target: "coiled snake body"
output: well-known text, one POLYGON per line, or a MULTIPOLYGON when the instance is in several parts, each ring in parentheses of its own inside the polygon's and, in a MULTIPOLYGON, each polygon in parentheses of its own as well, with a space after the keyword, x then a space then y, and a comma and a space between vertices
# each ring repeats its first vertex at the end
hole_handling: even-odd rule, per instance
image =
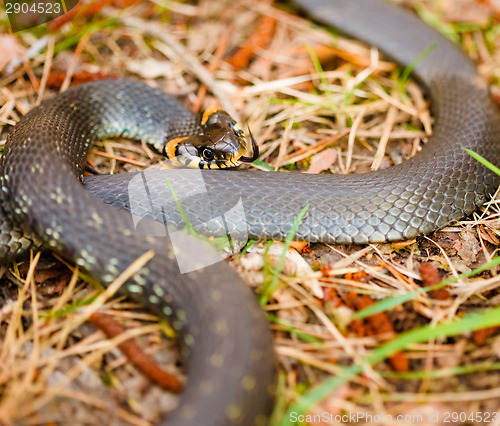
MULTIPOLYGON (((78 86, 43 103, 21 119, 9 136, 0 172, 2 205, 0 253, 5 262, 13 259, 30 246, 32 236, 83 267, 105 284, 110 283, 136 259, 150 249, 156 254, 121 290, 160 314, 167 316, 184 337, 183 346, 189 357, 189 377, 178 408, 168 417, 168 424, 216 426, 264 424, 273 402, 270 388, 274 381, 272 341, 266 320, 250 292, 231 269, 221 263, 180 275, 169 237, 155 238, 137 233, 132 216, 100 202, 78 182, 91 142, 106 136, 123 135, 146 140, 158 146, 168 137, 180 136, 193 126, 193 116, 164 94, 138 83, 116 80, 78 86)), ((399 166, 367 175, 337 176, 218 171, 202 173, 207 192, 207 197, 188 197, 187 209, 193 220, 198 219, 203 229, 208 204, 213 215, 225 214, 240 199, 244 205, 245 230, 253 238, 283 238, 304 205, 309 205, 309 212, 299 227, 296 237, 310 241, 361 243, 400 240, 431 232, 470 213, 495 191, 499 180, 460 148, 467 147, 495 162, 500 161, 500 118, 484 83, 469 60, 453 45, 410 14, 375 0, 297 0, 307 13, 317 20, 378 46, 401 64, 407 65, 432 44, 433 51, 417 64, 413 74, 428 90, 436 119, 432 138, 419 155, 399 166)), ((125 175, 90 181, 87 186, 102 199, 119 207, 130 207, 127 196, 133 176, 125 175)), ((156 178, 160 187, 166 187, 161 172, 155 172, 149 183, 154 193, 156 178)), ((183 224, 176 208, 167 212, 169 221, 183 224)), ((241 230, 241 219, 229 218, 225 227, 241 230)), ((221 231, 208 225, 207 233, 221 231)))

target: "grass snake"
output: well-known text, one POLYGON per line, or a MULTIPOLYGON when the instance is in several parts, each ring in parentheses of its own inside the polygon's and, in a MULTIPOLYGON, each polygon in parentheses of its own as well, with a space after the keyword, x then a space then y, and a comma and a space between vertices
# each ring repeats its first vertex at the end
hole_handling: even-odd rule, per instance
MULTIPOLYGON (((85 84, 45 101, 22 118, 8 137, 0 172, 2 209, 0 220, 0 254, 5 263, 19 256, 36 240, 75 262, 107 285, 144 252, 153 249, 156 255, 122 287, 122 292, 143 303, 147 308, 167 317, 182 335, 183 349, 189 359, 189 377, 177 409, 167 418, 168 425, 213 426, 266 424, 273 400, 274 367, 271 335, 265 317, 248 288, 233 270, 222 262, 180 275, 169 236, 157 237, 137 232, 132 215, 98 201, 89 189, 105 202, 124 209, 131 208, 128 192, 135 181, 133 174, 88 180, 86 189, 80 181, 90 144, 99 138, 121 135, 145 140, 159 147, 167 138, 181 136, 194 126, 194 116, 165 94, 138 82, 119 80, 85 84)), ((284 238, 303 206, 309 205, 308 213, 298 228, 297 238, 313 242, 367 243, 407 239, 429 233, 472 212, 495 191, 499 180, 460 148, 468 147, 495 163, 500 161, 500 119, 484 82, 469 59, 449 41, 406 12, 377 0, 296 0, 303 10, 316 20, 381 48, 400 64, 408 65, 432 45, 432 51, 415 65, 413 75, 423 84, 431 100, 435 121, 433 135, 417 156, 393 168, 368 174, 340 176, 255 172, 201 171, 207 193, 199 195, 199 188, 186 193, 185 211, 204 233, 241 230, 242 218, 230 217, 220 230, 206 218, 225 213, 240 200, 244 208, 244 233, 253 239, 284 238)), ((173 200, 166 200, 158 211, 145 206, 149 216, 182 225, 179 209, 163 209, 173 200)), ((161 171, 152 172, 149 189, 160 198, 164 196, 165 181, 161 171)))

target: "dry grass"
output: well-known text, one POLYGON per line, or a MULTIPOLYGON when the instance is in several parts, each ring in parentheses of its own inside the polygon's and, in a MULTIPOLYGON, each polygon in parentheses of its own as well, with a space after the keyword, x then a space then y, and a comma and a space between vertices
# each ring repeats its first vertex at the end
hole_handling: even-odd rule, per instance
MULTIPOLYGON (((373 48, 329 34, 281 6, 279 10, 264 1, 200 1, 197 6, 171 1, 141 2, 125 9, 108 8, 93 17, 80 18, 52 33, 41 29, 18 34, 12 62, 0 63, 0 122, 3 140, 10 125, 46 95, 51 74, 64 73, 64 86, 84 71, 140 79, 182 98, 188 106, 220 104, 250 126, 261 148, 260 162, 250 167, 337 173, 362 172, 390 166, 418 152, 421 141, 430 133, 432 121, 418 87, 411 82, 403 93, 398 85, 399 71, 373 48), (256 32, 264 16, 275 21, 273 35, 254 52, 250 64, 237 71, 222 58, 232 55, 256 32), (206 87, 207 95, 198 100, 201 83, 206 87), (313 65, 317 57, 322 67, 313 65)), ((367 354, 406 331, 428 324, 438 324, 498 305, 500 281, 495 268, 449 285, 445 293, 423 292, 409 302, 391 308, 377 317, 379 325, 368 319, 352 321, 353 314, 374 301, 394 297, 422 287, 419 265, 429 261, 441 277, 458 276, 494 258, 499 242, 497 203, 492 202, 488 209, 431 237, 399 244, 356 247, 314 245, 299 256, 294 248, 289 250, 275 290, 267 307, 275 334, 281 372, 275 424, 298 396, 328 378, 342 373, 342 368, 360 362, 367 354)), ((43 281, 34 295, 36 258, 20 273, 16 264, 4 272, 0 321, 0 422, 7 424, 37 424, 50 421, 95 424, 147 424, 171 408, 176 399, 151 386, 130 367, 116 349, 118 341, 134 335, 167 366, 175 362, 175 352, 164 350, 173 345, 161 337, 163 329, 124 300, 111 300, 88 287, 74 273, 43 281), (109 341, 83 321, 97 308, 114 314, 130 328, 126 335, 109 341)), ((497 412, 500 405, 499 332, 495 329, 412 344, 405 352, 368 368, 331 392, 313 412, 381 415, 437 415, 441 424, 447 412, 497 412)), ((498 26, 494 18, 463 33, 463 27, 448 26, 494 84, 497 80, 499 55, 495 49, 498 26)), ((127 141, 104 141, 91 157, 97 170, 132 171, 159 158, 144 147, 127 141)), ((256 288, 271 279, 282 250, 279 244, 269 248, 256 244, 233 262, 249 284, 256 288)), ((457 2, 453 8, 442 1, 440 15, 445 19, 465 2, 457 2)), ((417 1, 418 7, 430 7, 430 16, 438 16, 431 2, 417 1)), ((472 17, 479 20, 477 8, 472 17)))

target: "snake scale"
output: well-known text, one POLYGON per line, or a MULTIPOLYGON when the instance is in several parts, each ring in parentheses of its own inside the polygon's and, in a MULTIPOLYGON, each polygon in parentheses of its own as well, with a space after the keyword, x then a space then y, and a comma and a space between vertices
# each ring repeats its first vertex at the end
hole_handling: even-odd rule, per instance
MULTIPOLYGON (((189 360, 189 376, 178 407, 164 422, 177 426, 265 425, 272 406, 274 374, 272 340, 267 321, 253 296, 235 272, 222 262, 180 275, 169 236, 153 237, 137 232, 131 215, 114 207, 131 208, 126 194, 134 177, 130 174, 89 180, 86 187, 112 207, 104 204, 82 186, 80 180, 90 145, 99 138, 122 135, 160 145, 168 137, 180 136, 194 125, 193 116, 165 94, 136 82, 117 80, 79 85, 40 104, 20 120, 8 137, 0 172, 2 207, 0 241, 0 253, 5 263, 22 254, 35 239, 75 262, 107 285, 148 249, 156 255, 125 284, 121 291, 144 304, 149 309, 168 318, 182 336, 182 347, 189 360)), ((412 75, 422 83, 430 97, 435 118, 434 135, 417 156, 395 167, 364 175, 333 176, 280 173, 220 171, 201 171, 207 196, 187 197, 187 211, 203 227, 208 204, 212 214, 223 214, 240 199, 244 205, 245 230, 252 239, 284 238, 303 206, 309 205, 308 213, 298 228, 297 238, 313 242, 367 243, 406 239, 429 233, 472 212, 495 191, 499 180, 460 148, 467 147, 497 163, 500 159, 500 117, 476 68, 458 48, 409 13, 377 0, 296 0, 303 10, 316 20, 377 46, 402 65, 408 65, 431 45, 434 50, 417 64, 412 75)), ((176 209, 162 212, 172 224, 180 220, 176 209)), ((160 172, 154 172, 150 185, 166 185, 160 172)), ((228 228, 238 228, 238 218, 226 222, 228 228)), ((203 231, 218 233, 214 226, 203 231)))

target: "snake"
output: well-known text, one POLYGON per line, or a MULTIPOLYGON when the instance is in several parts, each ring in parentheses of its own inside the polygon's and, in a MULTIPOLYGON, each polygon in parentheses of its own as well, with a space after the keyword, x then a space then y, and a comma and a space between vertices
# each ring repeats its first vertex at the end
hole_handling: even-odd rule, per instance
MULTIPOLYGON (((380 0, 295 0, 300 9, 317 22, 374 45, 403 66, 411 66, 413 77, 420 82, 429 98, 435 120, 432 135, 419 154, 397 166, 366 174, 338 175, 226 170, 199 170, 202 184, 191 185, 182 175, 175 179, 175 189, 189 188, 172 201, 172 188, 166 185, 165 170, 90 178, 82 186, 82 177, 89 148, 99 138, 121 136, 143 140, 164 151, 166 141, 184 137, 195 128, 200 130, 200 122, 173 98, 142 83, 128 80, 99 81, 77 86, 48 99, 20 119, 8 136, 0 169, 0 255, 6 264, 40 243, 82 267, 106 286, 118 278, 133 262, 150 253, 119 290, 167 320, 180 335, 182 353, 187 357, 188 377, 178 405, 161 423, 179 426, 266 425, 273 406, 276 371, 270 326, 252 292, 224 261, 181 272, 175 243, 184 237, 187 245, 208 253, 214 250, 208 242, 186 233, 182 238, 169 230, 184 226, 187 216, 199 233, 235 235, 235 239, 284 239, 292 229, 295 220, 307 205, 307 212, 295 230, 295 238, 307 241, 354 244, 377 243, 410 239, 433 232, 470 214, 489 199, 499 185, 499 178, 461 148, 468 148, 497 164, 500 159, 500 117, 485 82, 467 56, 450 41, 418 19, 415 15, 380 0), (170 232, 138 231, 139 223, 157 223, 160 219, 170 232), (242 207, 243 214, 227 214, 236 205, 242 207), (147 197, 129 197, 146 187, 147 197), (145 206, 140 204, 152 199, 156 202, 145 206)), ((184 146, 184 156, 195 151, 178 141, 169 148, 184 146)))

